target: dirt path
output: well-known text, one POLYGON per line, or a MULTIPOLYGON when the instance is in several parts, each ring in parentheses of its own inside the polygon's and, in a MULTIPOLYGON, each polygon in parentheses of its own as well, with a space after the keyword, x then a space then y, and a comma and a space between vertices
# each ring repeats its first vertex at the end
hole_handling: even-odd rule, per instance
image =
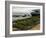
POLYGON ((30 30, 40 30, 40 24, 37 25, 30 30))

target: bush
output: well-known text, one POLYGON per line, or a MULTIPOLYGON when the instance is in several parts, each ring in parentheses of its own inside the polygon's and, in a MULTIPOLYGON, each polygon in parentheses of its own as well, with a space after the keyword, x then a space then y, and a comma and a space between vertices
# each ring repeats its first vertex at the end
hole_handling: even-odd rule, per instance
POLYGON ((37 16, 33 16, 33 17, 25 19, 20 20, 16 20, 12 22, 16 24, 13 24, 13 28, 17 28, 21 30, 26 30, 30 29, 34 26, 40 23, 40 18, 37 16))

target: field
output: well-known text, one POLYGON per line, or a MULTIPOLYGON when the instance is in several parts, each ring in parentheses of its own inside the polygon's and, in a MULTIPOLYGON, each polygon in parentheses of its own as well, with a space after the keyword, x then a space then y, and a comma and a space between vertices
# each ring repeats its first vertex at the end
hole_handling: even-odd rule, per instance
POLYGON ((37 26, 35 25, 40 24, 40 16, 32 16, 32 17, 24 19, 19 20, 15 20, 12 22, 13 26, 12 24, 13 31, 25 30, 29 30, 33 28, 31 27, 37 26))

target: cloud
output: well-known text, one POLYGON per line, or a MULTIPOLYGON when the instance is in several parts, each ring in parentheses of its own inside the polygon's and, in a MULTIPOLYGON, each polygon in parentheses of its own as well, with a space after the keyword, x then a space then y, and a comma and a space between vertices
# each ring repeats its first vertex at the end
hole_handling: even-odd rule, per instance
POLYGON ((31 10, 37 9, 39 8, 34 8, 28 7, 30 8, 26 7, 14 7, 12 10, 13 15, 20 14, 25 15, 23 14, 28 14, 31 15, 29 14, 33 11, 31 10))

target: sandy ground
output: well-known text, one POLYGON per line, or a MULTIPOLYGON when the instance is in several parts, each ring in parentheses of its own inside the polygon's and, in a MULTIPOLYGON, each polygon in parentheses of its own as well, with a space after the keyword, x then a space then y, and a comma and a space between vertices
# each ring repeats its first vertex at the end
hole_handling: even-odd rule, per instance
POLYGON ((39 24, 35 26, 30 30, 40 30, 40 24, 39 24))

